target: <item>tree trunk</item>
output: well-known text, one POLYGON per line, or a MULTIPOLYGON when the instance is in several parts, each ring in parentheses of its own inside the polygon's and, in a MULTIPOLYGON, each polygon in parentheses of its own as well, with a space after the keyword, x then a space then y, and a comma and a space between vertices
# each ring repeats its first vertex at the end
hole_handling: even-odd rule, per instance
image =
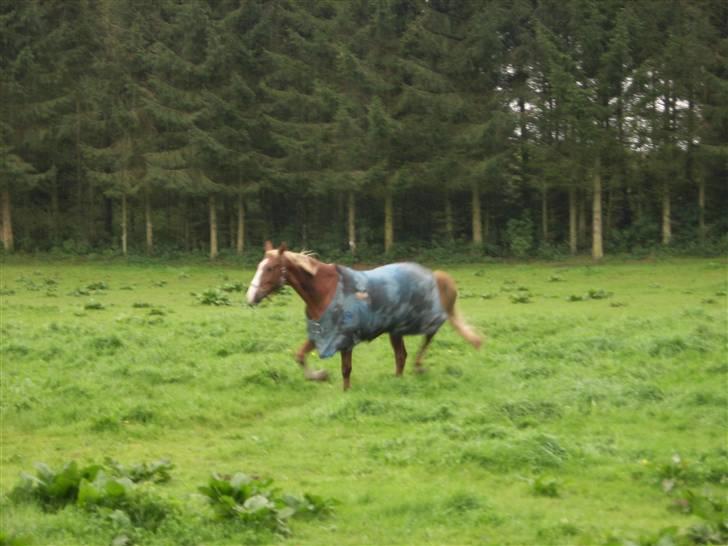
POLYGON ((231 203, 228 207, 226 203, 226 208, 228 212, 228 247, 231 249, 236 249, 237 247, 236 243, 237 225, 237 215, 236 208, 238 207, 233 207, 231 203))
POLYGON ((548 192, 547 186, 548 185, 544 184, 542 190, 542 208, 541 212, 542 220, 542 237, 544 242, 548 242, 549 238, 548 219, 548 192))
POLYGON ((216 259, 218 255, 217 218, 215 196, 211 195, 209 198, 209 216, 210 238, 210 259, 216 259))
POLYGON ((86 218, 86 234, 87 232, 86 240, 93 245, 98 239, 96 234, 94 212, 95 212, 94 203, 95 198, 94 191, 94 186, 89 182, 87 186, 87 202, 85 218, 86 218))
POLYGON ((485 210, 483 224, 483 241, 485 242, 489 241, 490 233, 491 215, 491 211, 490 207, 486 205, 485 210))
POLYGON ((480 191, 477 183, 474 183, 471 188, 472 225, 472 243, 479 246, 482 245, 482 227, 481 210, 480 191))
POLYGON ((113 241, 113 219, 114 203, 112 199, 104 196, 105 209, 106 207, 105 216, 105 231, 108 236, 110 241, 113 241))
POLYGON ((610 188, 608 188, 606 198, 606 212, 604 222, 604 233, 608 239, 611 232, 612 227, 613 223, 613 214, 615 206, 615 193, 613 185, 610 185, 610 188))
POLYGON ((182 233, 182 236, 185 250, 189 252, 190 250, 190 224, 188 216, 188 200, 185 196, 181 200, 182 233))
POLYGON ((270 200, 268 196, 268 192, 259 192, 260 207, 262 210, 263 215, 262 232, 262 239, 265 241, 272 239, 271 234, 273 230, 273 215, 271 209, 270 200))
POLYGON ((578 205, 578 217, 577 246, 585 247, 587 238, 587 214, 586 209, 587 195, 582 195, 580 191, 577 197, 578 205))
POLYGON ((603 258, 602 231, 602 182, 600 168, 600 160, 597 159, 595 167, 593 182, 592 228, 592 257, 596 260, 603 258))
POLYGON ((0 195, 1 204, 0 205, 0 210, 2 214, 2 243, 6 252, 12 252, 14 249, 14 241, 11 210, 11 198, 9 190, 3 190, 0 195))
POLYGON ((90 222, 89 220, 91 203, 85 204, 82 180, 82 161, 81 138, 81 124, 80 101, 76 98, 76 109, 75 146, 76 158, 75 158, 77 193, 79 210, 80 216, 78 224, 82 229, 81 237, 86 243, 89 239, 89 228, 90 222))
POLYGON ((308 245, 308 228, 307 221, 308 217, 307 212, 307 203, 305 199, 301 199, 298 203, 298 215, 300 219, 301 233, 301 246, 305 249, 308 245))
POLYGON ((147 254, 152 254, 153 250, 153 229, 151 209, 151 200, 148 191, 145 194, 145 214, 146 236, 146 250, 147 254))
POLYGON ((394 229, 393 198, 392 193, 388 191, 385 198, 384 239, 385 252, 389 252, 392 248, 394 241, 394 229))
POLYGON ((671 222, 670 195, 669 188, 666 183, 663 188, 662 197, 662 245, 669 245, 671 241, 671 222))
POLYGON ((347 208, 348 242, 349 248, 352 254, 356 254, 356 246, 357 242, 356 237, 356 202, 355 193, 349 190, 347 198, 347 208))
POLYGON ((169 234, 173 233, 173 225, 172 210, 171 199, 168 197, 165 201, 164 211, 165 221, 165 233, 169 234))
POLYGON ((128 250, 128 237, 127 214, 127 198, 126 194, 122 194, 121 207, 121 226, 122 232, 121 234, 122 252, 124 256, 127 256, 128 250))
POLYGON ((705 183, 701 176, 701 178, 698 182, 698 194, 699 216, 699 234, 700 242, 703 243, 705 242, 706 231, 705 218, 705 183))
POLYGON ((577 208, 576 189, 570 186, 568 195, 569 199, 569 241, 570 253, 575 256, 577 252, 577 208))
MULTIPOLYGON (((347 230, 347 221, 345 217, 347 213, 346 209, 347 207, 348 191, 345 195, 342 191, 335 195, 336 211, 335 220, 333 223, 338 226, 341 225, 346 233, 347 230)), ((328 209, 328 202, 322 205, 324 206, 317 207, 317 211, 328 209)), ((320 221, 320 214, 317 214, 316 219, 320 221)))
POLYGON ((239 256, 243 253, 245 245, 245 212, 242 192, 238 194, 237 211, 237 227, 236 248, 236 252, 239 256))
POLYGON ((454 238, 454 227, 453 216, 452 203, 449 195, 445 195, 445 226, 446 234, 448 242, 453 242, 454 238))
POLYGON ((60 236, 59 229, 59 200, 58 187, 57 174, 52 178, 51 191, 51 224, 50 229, 52 238, 54 242, 58 241, 60 236))
POLYGON ((688 90, 688 114, 687 118, 688 126, 688 143, 686 161, 686 175, 689 182, 695 182, 698 187, 698 230, 699 240, 701 244, 705 242, 705 183, 700 174, 695 172, 694 166, 695 162, 695 136, 695 102, 693 97, 694 89, 691 83, 688 90))

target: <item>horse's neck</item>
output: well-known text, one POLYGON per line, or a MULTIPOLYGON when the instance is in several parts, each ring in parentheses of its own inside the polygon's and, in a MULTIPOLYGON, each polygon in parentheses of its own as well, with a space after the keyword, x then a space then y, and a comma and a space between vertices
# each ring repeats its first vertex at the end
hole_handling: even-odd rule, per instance
POLYGON ((296 291, 306 304, 306 314, 309 319, 317 320, 323 315, 334 296, 338 280, 338 273, 335 266, 330 264, 319 264, 315 275, 311 275, 294 264, 286 263, 288 284, 296 291))

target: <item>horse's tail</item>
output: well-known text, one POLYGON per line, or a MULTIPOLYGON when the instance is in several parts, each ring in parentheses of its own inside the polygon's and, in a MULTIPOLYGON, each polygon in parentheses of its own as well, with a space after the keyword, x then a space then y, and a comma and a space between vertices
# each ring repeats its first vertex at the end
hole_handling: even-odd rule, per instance
POLYGON ((472 327, 465 322, 455 307, 457 296, 457 288, 454 279, 447 273, 440 271, 434 271, 434 276, 436 280, 442 305, 447 313, 450 321, 453 326, 459 334, 477 349, 479 349, 483 341, 481 336, 474 331, 472 327))

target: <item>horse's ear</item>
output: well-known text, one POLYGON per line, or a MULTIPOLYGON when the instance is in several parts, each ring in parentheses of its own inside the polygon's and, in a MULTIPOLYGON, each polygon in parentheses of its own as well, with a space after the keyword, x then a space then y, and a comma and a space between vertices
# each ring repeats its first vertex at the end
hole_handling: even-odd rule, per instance
POLYGON ((264 245, 264 249, 266 252, 274 249, 272 242, 270 240, 266 240, 264 245))
POLYGON ((279 255, 281 255, 287 250, 287 246, 285 242, 282 242, 278 250, 279 255))

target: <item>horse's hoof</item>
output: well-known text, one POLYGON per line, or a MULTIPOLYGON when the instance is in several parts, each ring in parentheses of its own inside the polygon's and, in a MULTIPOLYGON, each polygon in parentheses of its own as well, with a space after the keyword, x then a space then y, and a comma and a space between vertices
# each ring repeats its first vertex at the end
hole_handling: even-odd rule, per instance
POLYGON ((422 366, 415 366, 414 371, 417 374, 423 374, 427 372, 427 368, 426 368, 422 366))
POLYGON ((325 370, 318 370, 316 371, 312 371, 306 374, 306 379, 313 381, 328 381, 328 372, 325 370))

